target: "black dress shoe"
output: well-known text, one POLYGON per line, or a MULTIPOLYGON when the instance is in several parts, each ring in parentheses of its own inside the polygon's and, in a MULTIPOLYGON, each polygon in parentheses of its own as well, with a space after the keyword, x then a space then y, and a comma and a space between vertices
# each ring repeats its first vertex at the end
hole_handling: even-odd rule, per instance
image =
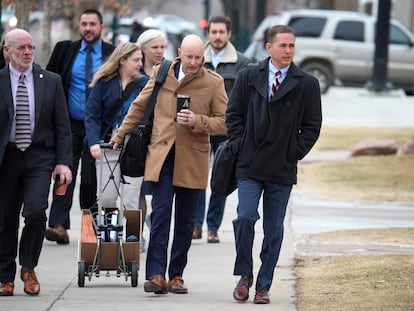
POLYGON ((12 282, 0 282, 0 296, 13 296, 14 287, 14 283, 12 282))
POLYGON ((241 276, 241 277, 238 283, 234 289, 233 294, 234 299, 241 302, 247 301, 249 297, 249 289, 252 285, 253 281, 252 277, 245 276, 241 276))

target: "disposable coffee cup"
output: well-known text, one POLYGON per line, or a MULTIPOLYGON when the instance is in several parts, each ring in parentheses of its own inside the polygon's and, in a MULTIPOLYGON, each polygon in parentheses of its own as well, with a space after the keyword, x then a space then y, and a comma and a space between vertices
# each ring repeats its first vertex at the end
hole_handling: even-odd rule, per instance
POLYGON ((67 184, 65 182, 61 183, 60 182, 60 176, 58 175, 56 176, 55 185, 55 193, 58 195, 65 195, 67 188, 67 184))

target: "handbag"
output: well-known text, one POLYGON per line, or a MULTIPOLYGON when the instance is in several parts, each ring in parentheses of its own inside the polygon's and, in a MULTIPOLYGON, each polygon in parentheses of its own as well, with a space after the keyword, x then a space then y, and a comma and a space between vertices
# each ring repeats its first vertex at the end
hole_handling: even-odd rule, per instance
POLYGON ((152 117, 157 95, 161 86, 164 82, 169 68, 171 64, 171 61, 164 59, 161 63, 160 67, 155 80, 155 85, 151 95, 149 104, 143 120, 139 126, 127 132, 124 137, 123 146, 119 156, 119 160, 121 175, 133 177, 140 177, 144 175, 145 169, 146 156, 152 133, 152 117))
POLYGON ((212 192, 213 192, 227 196, 231 194, 237 187, 236 172, 237 157, 238 149, 238 144, 235 142, 230 142, 228 139, 218 146, 217 151, 215 152, 210 183, 211 188, 212 192))

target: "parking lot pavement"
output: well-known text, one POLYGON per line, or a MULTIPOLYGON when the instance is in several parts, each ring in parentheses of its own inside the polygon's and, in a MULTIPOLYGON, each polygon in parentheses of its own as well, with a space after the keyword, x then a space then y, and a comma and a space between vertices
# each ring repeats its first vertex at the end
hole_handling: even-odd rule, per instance
POLYGON ((402 90, 396 90, 388 92, 380 93, 371 92, 364 88, 340 87, 332 87, 327 94, 322 95, 323 121, 324 126, 368 127, 414 127, 414 96, 406 96, 402 90))

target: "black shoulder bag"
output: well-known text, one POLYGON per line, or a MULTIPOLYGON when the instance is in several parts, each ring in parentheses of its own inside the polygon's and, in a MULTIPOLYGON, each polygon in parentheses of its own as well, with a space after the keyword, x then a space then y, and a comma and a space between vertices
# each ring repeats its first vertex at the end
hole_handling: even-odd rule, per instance
POLYGON ((157 97, 161 86, 164 82, 169 68, 171 64, 171 61, 164 59, 161 64, 155 80, 155 84, 147 110, 141 123, 138 127, 127 132, 124 137, 123 146, 119 158, 120 169, 122 176, 139 177, 144 175, 146 158, 148 146, 150 142, 152 131, 152 116, 157 97))
POLYGON ((215 153, 212 168, 212 173, 210 181, 212 192, 218 193, 227 196, 231 194, 237 187, 236 172, 237 158, 239 146, 238 142, 226 140, 218 146, 218 147, 215 153))

